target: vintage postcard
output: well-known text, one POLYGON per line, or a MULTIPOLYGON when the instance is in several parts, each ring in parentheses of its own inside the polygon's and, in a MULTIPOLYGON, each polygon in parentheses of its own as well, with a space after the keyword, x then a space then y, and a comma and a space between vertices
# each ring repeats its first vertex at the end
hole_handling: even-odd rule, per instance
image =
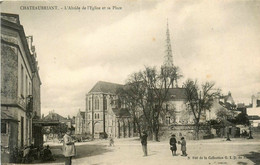
POLYGON ((148 164, 152 165, 193 164, 236 164, 243 165, 260 164, 260 11, 260 1, 238 0, 197 0, 193 1, 183 0, 109 0, 61 1, 48 0, 44 1, 1 1, 1 164, 8 164, 124 165, 148 164))

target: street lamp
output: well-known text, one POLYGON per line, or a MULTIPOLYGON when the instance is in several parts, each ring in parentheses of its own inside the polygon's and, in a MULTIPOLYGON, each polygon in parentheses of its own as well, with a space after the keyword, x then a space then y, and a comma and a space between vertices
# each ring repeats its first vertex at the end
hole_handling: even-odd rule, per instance
POLYGON ((249 126, 249 135, 248 139, 253 139, 252 134, 252 128, 253 127, 249 126))

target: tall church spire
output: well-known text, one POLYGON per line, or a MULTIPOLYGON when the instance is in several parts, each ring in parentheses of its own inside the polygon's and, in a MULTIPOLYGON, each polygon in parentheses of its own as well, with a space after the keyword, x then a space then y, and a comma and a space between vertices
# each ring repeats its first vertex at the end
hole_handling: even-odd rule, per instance
MULTIPOLYGON (((167 72, 167 71, 172 69, 173 67, 176 69, 176 66, 175 68, 173 62, 172 48, 171 45, 170 34, 168 22, 168 18, 167 20, 167 24, 166 37, 166 53, 164 57, 164 61, 162 69, 163 72, 167 72)), ((177 87, 178 87, 178 83, 177 81, 178 77, 176 77, 172 80, 173 79, 169 79, 168 82, 172 83, 170 85, 172 88, 177 87)), ((165 85, 166 87, 166 83, 165 81, 165 85)))
POLYGON ((175 66, 173 64, 173 60, 172 51, 171 44, 170 35, 168 23, 168 18, 167 20, 167 24, 166 39, 166 55, 164 57, 164 64, 162 64, 166 67, 171 67, 175 66))

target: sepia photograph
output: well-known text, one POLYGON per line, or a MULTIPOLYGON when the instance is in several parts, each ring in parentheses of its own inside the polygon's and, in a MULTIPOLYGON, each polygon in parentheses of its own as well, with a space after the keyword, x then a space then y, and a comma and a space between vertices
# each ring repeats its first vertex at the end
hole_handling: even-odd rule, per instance
POLYGON ((1 164, 80 165, 171 165, 175 164, 186 165, 216 165, 220 164, 235 165, 260 165, 260 0, 254 0, 101 0, 37 0, 33 1, 9 0, 1 0, 0 4, 1 14, 1 164))

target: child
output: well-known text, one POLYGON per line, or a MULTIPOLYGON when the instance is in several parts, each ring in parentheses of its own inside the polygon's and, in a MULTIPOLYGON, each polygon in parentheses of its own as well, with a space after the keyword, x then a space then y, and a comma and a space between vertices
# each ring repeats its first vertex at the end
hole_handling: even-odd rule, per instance
POLYGON ((181 148, 182 154, 181 156, 187 156, 186 149, 186 142, 183 136, 181 139, 181 143, 180 141, 177 143, 181 144, 181 148))
POLYGON ((110 135, 109 142, 109 146, 114 146, 114 140, 112 136, 113 135, 110 135))

